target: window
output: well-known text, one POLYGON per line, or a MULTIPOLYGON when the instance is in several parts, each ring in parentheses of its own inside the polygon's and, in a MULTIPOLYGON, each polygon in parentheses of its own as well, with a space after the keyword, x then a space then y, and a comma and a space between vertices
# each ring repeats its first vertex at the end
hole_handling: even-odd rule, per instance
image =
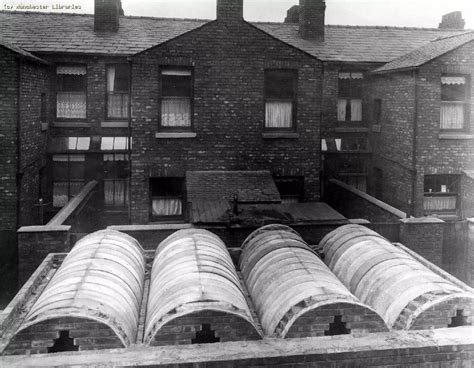
POLYGON ((460 179, 459 175, 426 175, 424 178, 424 207, 425 213, 456 213, 458 202, 458 196, 460 185, 460 179))
POLYGON ((373 124, 377 125, 381 124, 381 120, 382 104, 382 100, 380 99, 376 99, 374 100, 373 111, 373 124))
POLYGON ((452 76, 446 75, 441 77, 441 94, 440 117, 440 129, 447 130, 461 130, 465 128, 466 116, 468 113, 468 109, 469 103, 467 89, 467 78, 464 76, 452 76))
POLYGON ((129 191, 128 168, 128 158, 127 154, 121 153, 115 153, 113 154, 104 154, 103 158, 104 160, 104 204, 108 207, 126 207, 129 203, 129 191))
POLYGON ((161 129, 189 130, 192 126, 192 112, 193 88, 192 71, 189 69, 165 68, 161 70, 161 129))
POLYGON ((275 177, 274 180, 278 190, 283 204, 297 203, 303 200, 304 194, 304 177, 275 177))
POLYGON ((56 70, 57 78, 57 95, 56 116, 60 119, 86 119, 86 81, 87 71, 85 66, 58 66, 56 70))
POLYGON ((358 122, 362 121, 362 91, 363 73, 357 72, 358 73, 341 72, 339 75, 338 102, 337 107, 337 117, 338 121, 343 122, 349 121, 354 122, 358 122))
POLYGON ((293 70, 265 70, 265 129, 286 130, 294 128, 296 105, 296 93, 297 73, 293 70))
POLYGON ((151 217, 155 220, 165 219, 182 218, 183 214, 183 207, 184 201, 183 197, 184 189, 183 191, 184 179, 180 178, 150 178, 151 192, 151 217))
POLYGON ((124 136, 119 136, 121 137, 102 137, 101 140, 101 150, 104 151, 127 151, 128 149, 129 142, 129 138, 124 136))
POLYGON ((84 179, 85 175, 85 156, 80 154, 63 154, 59 155, 53 155, 53 207, 63 207, 66 203, 80 192, 85 183, 84 179))
POLYGON ((107 118, 127 119, 128 115, 129 70, 128 64, 116 64, 107 66, 107 118))

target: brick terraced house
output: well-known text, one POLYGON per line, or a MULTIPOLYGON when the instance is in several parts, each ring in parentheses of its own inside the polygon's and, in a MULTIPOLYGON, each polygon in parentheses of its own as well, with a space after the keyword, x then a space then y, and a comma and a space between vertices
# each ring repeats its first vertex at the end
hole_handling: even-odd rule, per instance
POLYGON ((109 223, 187 222, 203 205, 203 195, 193 199, 197 183, 208 185, 211 193, 227 192, 220 200, 238 203, 287 203, 317 201, 323 197, 326 180, 334 177, 360 190, 368 192, 412 215, 437 214, 459 218, 472 214, 474 156, 472 98, 473 32, 464 30, 460 12, 447 15, 437 29, 324 25, 325 3, 321 0, 307 0, 289 9, 284 23, 249 23, 243 19, 243 0, 218 0, 215 21, 124 16, 119 0, 95 1, 95 15, 18 12, 0 11, 0 31, 2 62, 8 98, 18 105, 2 104, 2 118, 9 122, 3 128, 2 197, 6 197, 2 223, 10 229, 40 221, 41 213, 49 217, 71 200, 90 180, 98 181, 98 207, 103 208, 109 223), (228 183, 242 183, 237 189, 228 183))

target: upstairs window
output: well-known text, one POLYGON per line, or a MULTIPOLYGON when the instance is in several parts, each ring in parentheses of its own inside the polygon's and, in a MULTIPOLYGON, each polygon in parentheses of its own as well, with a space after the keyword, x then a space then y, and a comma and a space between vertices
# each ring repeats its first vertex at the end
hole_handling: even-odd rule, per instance
POLYGON ((128 155, 123 153, 111 153, 103 155, 104 165, 104 205, 107 207, 112 207, 116 208, 125 207, 129 204, 129 194, 128 155))
POLYGON ((362 91, 363 73, 357 72, 358 73, 350 72, 341 72, 339 75, 337 114, 337 118, 339 122, 358 122, 362 121, 362 91))
POLYGON ((446 75, 441 77, 441 94, 440 117, 440 129, 445 130, 462 130, 465 128, 466 116, 468 112, 469 102, 467 90, 467 78, 463 76, 446 75))
POLYGON ((458 196, 460 188, 460 175, 426 175, 424 178, 424 210, 426 214, 441 213, 456 213, 458 205, 458 196))
POLYGON ((87 106, 86 95, 86 85, 87 71, 86 66, 76 65, 63 65, 56 68, 57 80, 57 94, 56 117, 59 119, 86 119, 86 110, 87 106))
POLYGON ((151 194, 151 216, 152 220, 158 220, 181 219, 183 215, 184 199, 184 178, 172 178, 166 177, 164 178, 150 178, 151 194))
POLYGON ((116 64, 107 66, 107 118, 126 119, 128 116, 129 78, 129 68, 127 64, 116 64))
POLYGON ((265 128, 271 130, 285 130, 294 129, 295 125, 296 99, 296 93, 297 73, 293 70, 267 70, 265 73, 265 128))
POLYGON ((189 130, 192 126, 192 113, 193 91, 193 83, 192 72, 190 69, 176 68, 165 68, 161 70, 161 128, 165 129, 182 130, 189 130))
POLYGON ((85 155, 81 154, 60 154, 56 155, 53 155, 53 207, 62 207, 80 192, 85 183, 85 155))

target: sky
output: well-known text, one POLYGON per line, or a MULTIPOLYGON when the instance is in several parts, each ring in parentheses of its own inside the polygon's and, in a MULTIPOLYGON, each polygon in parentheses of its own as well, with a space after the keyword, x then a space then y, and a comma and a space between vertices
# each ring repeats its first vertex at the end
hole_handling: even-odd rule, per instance
MULTIPOLYGON (((326 0, 326 24, 353 25, 374 25, 420 27, 437 28, 442 15, 454 11, 462 11, 466 24, 466 28, 474 29, 474 0, 367 0, 363 1, 355 0, 326 0)), ((215 19, 215 0, 122 0, 123 7, 126 15, 166 17, 215 19)), ((298 4, 298 0, 244 0, 244 19, 251 21, 269 21, 282 22, 286 14, 286 10, 292 6, 298 4)), ((11 9, 16 10, 17 5, 30 5, 47 7, 46 11, 55 12, 68 12, 56 5, 64 6, 73 5, 81 8, 71 11, 79 13, 93 13, 93 0, 0 0, 0 10, 6 10, 11 9)))

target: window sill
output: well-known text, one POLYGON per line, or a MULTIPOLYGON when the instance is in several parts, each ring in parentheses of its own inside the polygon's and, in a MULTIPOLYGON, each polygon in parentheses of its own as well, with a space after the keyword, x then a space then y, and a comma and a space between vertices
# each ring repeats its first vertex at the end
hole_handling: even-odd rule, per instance
POLYGON ((185 139, 196 138, 197 134, 194 132, 158 132, 155 134, 155 138, 160 139, 185 139))
POLYGON ((338 133, 368 133, 369 129, 365 127, 337 127, 333 130, 338 133))
POLYGON ((62 121, 60 122, 53 122, 53 127, 60 128, 90 128, 91 126, 91 124, 86 122, 82 122, 72 121, 70 122, 62 121))
POLYGON ((474 139, 474 134, 461 133, 457 133, 447 132, 445 133, 440 133, 439 135, 439 139, 444 139, 463 140, 469 140, 474 139))
POLYGON ((291 132, 264 132, 266 133, 262 133, 262 138, 265 139, 297 139, 300 137, 299 133, 291 132))
POLYGON ((101 122, 101 127, 104 128, 128 128, 128 122, 126 121, 103 121, 105 122, 101 122))

